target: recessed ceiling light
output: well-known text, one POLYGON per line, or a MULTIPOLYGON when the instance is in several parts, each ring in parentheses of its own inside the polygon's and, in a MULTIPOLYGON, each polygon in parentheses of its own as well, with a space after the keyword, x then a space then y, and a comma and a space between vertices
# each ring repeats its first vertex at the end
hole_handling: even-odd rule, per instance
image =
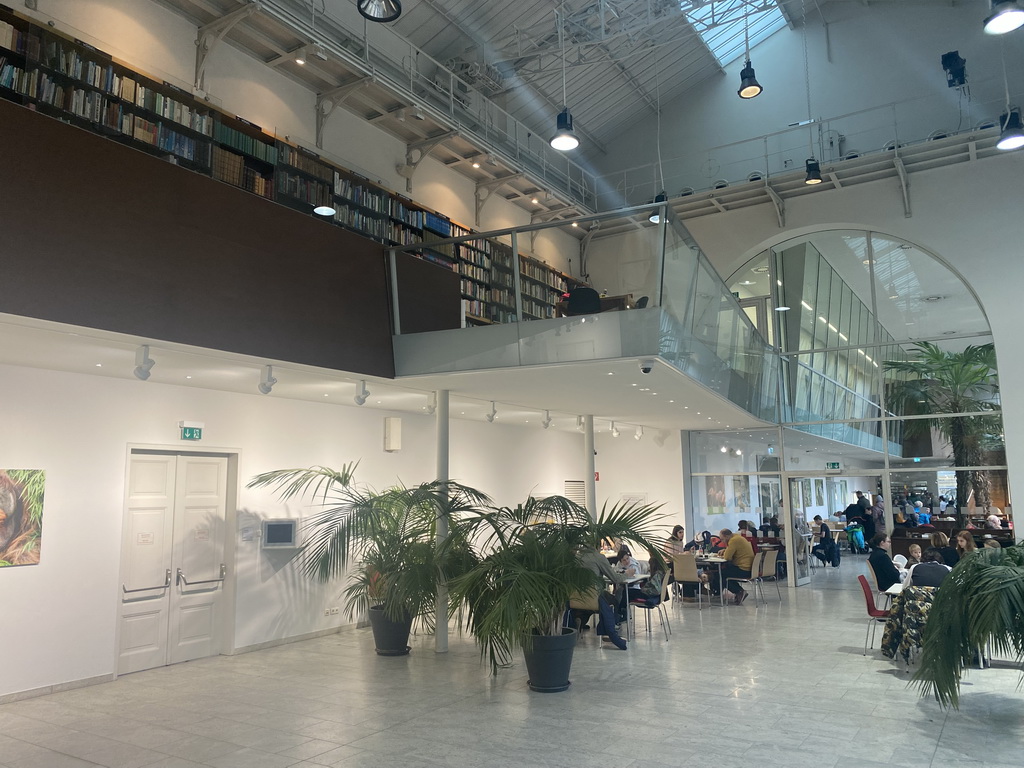
POLYGON ((572 222, 571 225, 573 228, 577 228, 579 226, 577 222, 572 222))
POLYGON ((534 197, 531 200, 532 204, 539 204, 539 202, 538 198, 534 197))
POLYGON ((873 262, 872 261, 871 259, 863 259, 861 263, 865 265, 869 265, 873 262))
POLYGON ((674 403, 676 401, 672 400, 667 401, 670 403, 674 403))
POLYGON ((190 380, 191 378, 192 380, 192 376, 187 374, 185 378, 190 380))
POLYGON ((640 388, 639 392, 640 391, 645 392, 647 391, 650 391, 650 388, 646 388, 646 387, 644 388, 640 388))
POLYGON ((608 372, 607 376, 608 375, 611 376, 615 375, 614 372, 608 372))
POLYGON ((635 383, 632 384, 633 387, 637 387, 638 385, 635 383))
POLYGON ((684 409, 688 409, 689 408, 688 406, 684 406, 684 409))
POLYGON ((480 163, 476 161, 475 160, 472 164, 472 166, 475 170, 476 169, 480 168, 480 163))
POLYGON ((922 301, 932 303, 940 301, 944 299, 945 297, 941 295, 931 295, 922 298, 922 301))
POLYGON ((746 280, 742 281, 738 284, 745 286, 754 285, 756 281, 746 280))
POLYGON ((95 363, 95 367, 102 367, 102 365, 101 363, 97 363, 96 365, 95 363))
POLYGON ((782 312, 789 311, 791 307, 785 306, 777 306, 779 307, 775 307, 775 311, 778 312, 782 312))
POLYGON ((378 400, 377 402, 376 400, 376 404, 381 404, 382 401, 378 400))
POLYGON ((330 394, 326 393, 323 396, 326 398, 330 396, 328 395, 330 394))

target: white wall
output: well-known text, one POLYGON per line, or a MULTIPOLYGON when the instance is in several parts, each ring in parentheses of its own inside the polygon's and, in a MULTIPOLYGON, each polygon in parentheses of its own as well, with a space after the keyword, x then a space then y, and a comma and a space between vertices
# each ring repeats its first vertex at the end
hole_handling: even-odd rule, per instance
MULTIPOLYGON (((897 121, 900 142, 925 139, 932 131, 974 127, 982 118, 998 118, 1003 102, 1001 49, 1004 45, 1013 103, 1020 103, 1024 89, 1024 35, 996 38, 983 34, 984 2, 949 4, 873 3, 829 3, 824 12, 830 21, 827 47, 825 27, 812 20, 807 31, 812 116, 830 118, 911 99, 915 102, 825 124, 824 129, 837 131, 846 137, 842 151, 875 151, 894 138, 893 120, 897 121), (965 60, 973 101, 959 103, 957 91, 948 88, 940 61, 942 54, 957 49, 965 60)), ((777 172, 764 161, 766 146, 774 163, 789 159, 797 170, 809 156, 807 128, 768 140, 708 152, 712 148, 777 132, 808 118, 802 29, 783 29, 752 50, 752 61, 764 92, 753 100, 743 101, 736 95, 742 61, 731 62, 724 73, 699 84, 662 109, 661 144, 666 190, 671 198, 686 186, 706 190, 718 179, 743 180, 754 170, 777 172)), ((625 193, 629 205, 652 199, 657 190, 651 165, 656 162, 656 121, 644 120, 608 143, 607 154, 592 159, 610 189, 625 193)), ((821 155, 816 145, 817 159, 826 160, 838 157, 838 145, 831 154, 827 142, 821 155)))
MULTIPOLYGON (((253 475, 275 468, 341 464, 358 459, 357 479, 376 487, 430 481, 435 469, 434 421, 432 417, 364 408, 285 400, 272 396, 231 394, 200 389, 0 365, 0 402, 13 404, 5 413, 4 467, 46 470, 41 564, 1 569, 0 612, 17 631, 19 664, 6 665, 0 680, 0 695, 112 674, 116 663, 115 641, 126 464, 130 445, 162 446, 170 450, 223 450, 239 452, 235 554, 235 649, 304 634, 343 624, 344 616, 323 617, 323 607, 340 604, 341 583, 319 586, 304 579, 283 553, 262 551, 258 540, 241 541, 240 529, 268 517, 303 516, 301 502, 280 503, 270 492, 243 487, 253 475), (403 444, 400 452, 386 453, 382 450, 383 417, 401 415, 403 444), (181 443, 176 424, 183 419, 205 422, 203 443, 181 443)), ((455 420, 451 424, 451 478, 490 493, 498 505, 515 505, 533 492, 562 492, 564 479, 585 479, 582 434, 455 420)), ((598 501, 638 490, 681 510, 681 485, 677 435, 659 446, 649 437, 639 442, 623 438, 600 440, 598 501)))

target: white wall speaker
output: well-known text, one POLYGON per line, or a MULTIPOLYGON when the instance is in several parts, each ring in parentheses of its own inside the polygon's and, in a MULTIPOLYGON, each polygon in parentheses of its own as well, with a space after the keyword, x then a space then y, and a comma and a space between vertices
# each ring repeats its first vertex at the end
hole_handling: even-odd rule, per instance
POLYGON ((384 417, 384 452, 395 452, 401 450, 401 417, 384 417))

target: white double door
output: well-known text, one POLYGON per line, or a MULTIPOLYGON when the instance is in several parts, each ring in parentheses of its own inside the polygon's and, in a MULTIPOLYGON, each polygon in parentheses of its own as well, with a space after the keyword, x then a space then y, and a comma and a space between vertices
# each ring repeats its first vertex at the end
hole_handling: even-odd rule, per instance
POLYGON ((228 460, 226 456, 161 454, 153 452, 132 453, 127 480, 127 508, 123 535, 118 674, 123 674, 218 654, 222 651, 224 596, 228 460))

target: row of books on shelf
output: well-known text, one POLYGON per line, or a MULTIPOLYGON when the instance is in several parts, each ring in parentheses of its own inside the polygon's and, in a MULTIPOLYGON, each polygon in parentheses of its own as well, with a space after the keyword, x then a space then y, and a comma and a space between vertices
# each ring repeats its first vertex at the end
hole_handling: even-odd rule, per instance
POLYGON ((387 222, 383 219, 369 215, 364 211, 355 207, 335 204, 336 213, 334 217, 335 221, 369 236, 381 240, 387 240, 387 222))
POLYGON ((563 292, 567 289, 566 283, 563 277, 558 273, 550 269, 547 265, 520 257, 520 266, 521 274, 531 279, 542 283, 549 286, 553 290, 563 292))
MULTIPOLYGON (((0 47, 12 51, 25 55, 29 53, 29 35, 9 23, 0 20, 0 47)), ((33 36, 32 49, 34 56, 38 58, 39 36, 33 36)))
POLYGON ((458 243, 456 246, 456 251, 459 258, 463 261, 474 264, 490 271, 491 264, 491 260, 489 256, 483 252, 474 248, 468 247, 463 243, 458 243))
POLYGON ((383 191, 374 190, 359 183, 343 175, 336 171, 334 175, 334 194, 345 199, 370 210, 386 215, 389 211, 388 198, 383 191))
POLYGON ((278 168, 275 174, 276 186, 278 192, 293 199, 302 201, 313 207, 328 204, 331 197, 329 188, 326 184, 295 175, 278 168))
POLYGON ((541 319, 554 317, 554 310, 553 305, 543 304, 525 296, 522 299, 522 307, 524 315, 527 315, 541 319))
POLYGON ((406 206, 401 200, 394 198, 390 198, 390 208, 389 213, 390 217, 417 229, 422 229, 423 217, 423 211, 406 206))
POLYGON ((213 138, 218 142, 270 164, 276 164, 277 158, 277 150, 275 144, 270 144, 241 132, 222 123, 215 121, 214 126, 213 138))
POLYGON ((490 279, 490 272, 474 265, 463 262, 459 262, 459 272, 464 276, 480 282, 489 283, 490 279))
POLYGON ((212 174, 214 178, 240 187, 260 196, 269 198, 273 198, 273 179, 266 177, 254 169, 246 166, 242 156, 214 145, 212 153, 212 174))
POLYGON ((421 243, 423 238, 419 231, 412 229, 397 222, 388 221, 386 225, 387 238, 392 242, 404 245, 411 245, 421 243))
POLYGON ((486 319, 489 307, 484 303, 475 299, 464 298, 463 301, 466 315, 486 319))
POLYGON ((289 145, 281 143, 280 147, 279 156, 280 161, 330 184, 334 182, 334 171, 332 167, 323 164, 319 159, 310 156, 289 145))
POLYGON ((487 302, 489 290, 481 284, 469 280, 461 279, 461 291, 464 297, 472 298, 482 302, 487 302))

